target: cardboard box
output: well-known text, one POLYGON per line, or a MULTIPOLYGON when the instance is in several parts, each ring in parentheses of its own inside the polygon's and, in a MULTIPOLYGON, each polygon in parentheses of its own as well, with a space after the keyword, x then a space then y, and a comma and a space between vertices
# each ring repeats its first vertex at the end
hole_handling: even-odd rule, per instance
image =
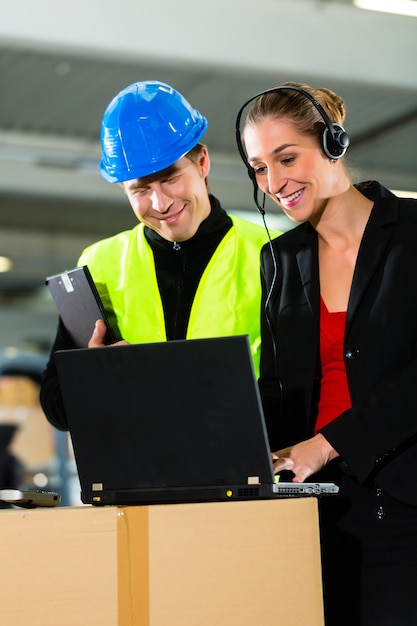
POLYGON ((2 580, 0 595, 2 622, 14 626, 168 626, 268 626, 272 624, 324 626, 317 510, 317 501, 313 498, 285 500, 98 508, 88 506, 30 510, 18 509, 0 511, 0 529, 2 580))
POLYGON ((9 447, 9 451, 18 458, 27 470, 45 469, 55 460, 56 456, 55 434, 54 429, 47 420, 40 406, 39 397, 39 387, 30 379, 24 376, 5 376, 0 376, 0 424, 16 425, 16 432, 9 447))
POLYGON ((39 403, 39 386, 29 378, 27 376, 9 375, 0 375, 0 405, 15 406, 37 406, 39 403))

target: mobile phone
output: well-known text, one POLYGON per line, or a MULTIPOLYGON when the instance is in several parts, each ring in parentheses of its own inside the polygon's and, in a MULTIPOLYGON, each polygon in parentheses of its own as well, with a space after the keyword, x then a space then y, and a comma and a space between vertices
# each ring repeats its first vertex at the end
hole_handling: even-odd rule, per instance
POLYGON ((1 501, 24 508, 49 507, 54 507, 59 505, 61 501, 61 495, 56 492, 37 490, 0 489, 0 501, 1 501))
POLYGON ((278 496, 285 497, 310 496, 318 496, 336 494, 339 492, 339 487, 335 483, 329 482, 315 482, 317 483, 309 482, 299 483, 278 481, 273 486, 273 493, 278 496))

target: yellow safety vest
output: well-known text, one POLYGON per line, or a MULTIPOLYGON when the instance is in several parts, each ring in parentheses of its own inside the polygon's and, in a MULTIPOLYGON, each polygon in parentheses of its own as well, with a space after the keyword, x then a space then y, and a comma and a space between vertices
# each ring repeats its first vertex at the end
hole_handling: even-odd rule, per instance
MULTIPOLYGON (((233 225, 220 243, 208 264, 200 280, 191 309, 187 332, 187 339, 192 339, 244 334, 249 336, 256 374, 259 375, 260 339, 260 308, 261 296, 260 273, 260 249, 267 240, 267 234, 263 227, 231 215, 233 225)), ((93 244, 84 250, 78 262, 79 266, 87 264, 101 297, 114 310, 122 337, 131 343, 138 343, 166 341, 164 313, 158 286, 152 250, 144 235, 144 224, 138 224, 134 228, 93 244)), ((271 232, 271 236, 278 236, 279 232, 271 232)))

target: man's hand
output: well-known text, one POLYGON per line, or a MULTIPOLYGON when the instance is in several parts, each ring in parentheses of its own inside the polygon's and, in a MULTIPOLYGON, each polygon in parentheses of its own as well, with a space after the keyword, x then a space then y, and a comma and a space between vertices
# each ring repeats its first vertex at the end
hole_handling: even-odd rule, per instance
POLYGON ((277 473, 283 470, 291 470, 294 474, 293 482, 305 482, 308 477, 322 469, 329 461, 339 456, 322 434, 319 433, 312 438, 299 443, 295 445, 272 453, 272 457, 274 472, 277 473))
MULTIPOLYGON (((96 322, 93 334, 88 344, 88 348, 106 347, 105 340, 107 330, 106 325, 103 320, 99 319, 96 322)), ((125 341, 126 340, 122 340, 110 345, 114 346, 125 345, 129 345, 129 342, 125 341)))

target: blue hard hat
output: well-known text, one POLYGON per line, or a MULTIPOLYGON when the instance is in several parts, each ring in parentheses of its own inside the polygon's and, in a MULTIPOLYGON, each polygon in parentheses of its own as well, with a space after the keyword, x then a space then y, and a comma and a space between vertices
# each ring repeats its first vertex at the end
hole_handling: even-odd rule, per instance
POLYGON ((194 109, 181 94, 168 85, 157 81, 144 81, 132 84, 120 92, 109 104, 104 114, 101 129, 102 158, 100 164, 101 175, 109 182, 116 183, 147 176, 167 168, 188 153, 199 141, 207 129, 207 119, 194 109))

